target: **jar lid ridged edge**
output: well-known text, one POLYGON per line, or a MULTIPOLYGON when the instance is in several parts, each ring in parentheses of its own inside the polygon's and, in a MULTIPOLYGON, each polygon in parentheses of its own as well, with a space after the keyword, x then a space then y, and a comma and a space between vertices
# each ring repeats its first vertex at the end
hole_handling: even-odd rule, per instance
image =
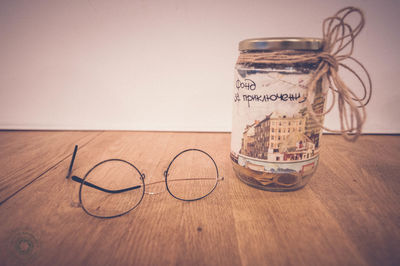
POLYGON ((277 38, 258 38, 248 39, 244 40, 239 43, 239 51, 250 51, 254 50, 261 51, 292 50, 300 50, 317 51, 322 49, 323 45, 323 40, 320 38, 315 38, 293 37, 281 37, 277 38))

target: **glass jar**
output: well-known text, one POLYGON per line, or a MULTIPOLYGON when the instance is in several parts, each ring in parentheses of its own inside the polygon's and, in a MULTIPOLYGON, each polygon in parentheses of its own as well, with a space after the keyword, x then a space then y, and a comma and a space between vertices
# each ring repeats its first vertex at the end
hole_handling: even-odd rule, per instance
POLYGON ((315 54, 322 50, 322 40, 315 38, 264 38, 245 40, 239 43, 240 56, 235 68, 235 79, 233 101, 233 117, 231 141, 231 157, 234 171, 240 180, 249 185, 257 188, 272 191, 282 191, 295 190, 303 187, 315 171, 318 164, 320 142, 322 131, 319 125, 324 121, 321 114, 318 122, 307 112, 307 102, 311 103, 314 113, 319 114, 324 113, 326 90, 324 77, 317 81, 315 90, 310 93, 306 86, 318 66, 318 61, 297 62, 293 63, 280 58, 292 53, 299 55, 315 54), (264 56, 269 60, 257 60, 264 56))

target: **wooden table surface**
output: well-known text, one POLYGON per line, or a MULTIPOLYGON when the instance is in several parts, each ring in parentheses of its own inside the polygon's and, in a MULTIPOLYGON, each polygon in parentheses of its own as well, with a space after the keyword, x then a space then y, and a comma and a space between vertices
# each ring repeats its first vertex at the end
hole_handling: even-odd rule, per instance
POLYGON ((292 192, 266 192, 247 186, 234 176, 229 156, 230 146, 230 133, 119 132, 55 132, 1 131, 0 136, 0 265, 364 265, 400 265, 400 163, 400 136, 363 136, 355 143, 348 143, 341 136, 323 135, 319 167, 308 185, 303 189, 292 192), (87 215, 79 206, 78 192, 79 184, 65 178, 75 143, 80 146, 74 173, 82 175, 97 162, 109 158, 121 158, 134 162, 152 180, 162 180, 162 174, 175 154, 189 147, 203 149, 213 156, 224 179, 210 196, 200 201, 184 202, 174 199, 167 192, 155 195, 147 195, 136 209, 124 216, 113 219, 98 219, 87 215))

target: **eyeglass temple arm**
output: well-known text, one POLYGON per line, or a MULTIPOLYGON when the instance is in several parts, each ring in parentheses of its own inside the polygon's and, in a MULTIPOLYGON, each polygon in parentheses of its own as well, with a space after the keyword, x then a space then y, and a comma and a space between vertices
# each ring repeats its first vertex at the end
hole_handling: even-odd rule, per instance
POLYGON ((79 183, 83 183, 83 184, 101 191, 114 194, 119 193, 120 193, 132 190, 137 189, 143 186, 140 185, 131 187, 123 189, 117 190, 111 190, 100 187, 89 182, 85 181, 81 178, 76 176, 72 176, 72 180, 75 181, 79 183))
MULTIPOLYGON (((137 189, 141 187, 141 185, 136 186, 123 189, 119 190, 110 190, 102 188, 89 182, 85 181, 84 182, 82 178, 76 176, 72 176, 72 180, 83 184, 88 186, 99 190, 104 192, 116 194, 116 193, 120 193, 132 190, 137 189)), ((77 152, 78 148, 78 145, 75 145, 74 151, 72 157, 69 168, 68 173, 66 177, 68 179, 71 175, 73 166, 77 152)))
POLYGON ((68 179, 70 176, 71 175, 73 166, 75 159, 78 148, 78 145, 75 145, 74 151, 72 157, 69 168, 68 173, 66 177, 68 179))

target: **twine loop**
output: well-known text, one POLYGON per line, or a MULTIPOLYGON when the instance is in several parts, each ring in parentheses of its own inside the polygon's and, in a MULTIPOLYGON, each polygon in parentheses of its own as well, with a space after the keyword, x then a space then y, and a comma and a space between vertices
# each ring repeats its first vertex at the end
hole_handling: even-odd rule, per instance
POLYGON ((306 97, 306 101, 307 111, 319 127, 329 132, 340 133, 348 140, 355 141, 361 133, 363 125, 366 119, 366 112, 365 107, 371 99, 372 85, 370 76, 363 64, 352 56, 355 38, 358 36, 365 24, 364 14, 360 9, 353 7, 347 7, 338 11, 334 16, 326 18, 323 22, 323 47, 322 51, 314 52, 304 52, 292 50, 287 50, 256 53, 241 53, 237 63, 287 64, 310 63, 318 65, 311 78, 306 85, 307 91, 307 96, 317 90, 317 82, 325 77, 328 82, 328 91, 324 92, 325 96, 330 91, 333 98, 332 103, 324 113, 315 113, 313 109, 310 97, 306 97), (340 69, 345 69, 355 76, 362 86, 363 90, 363 96, 358 96, 349 88, 341 78, 338 73, 340 69), (335 130, 327 128, 323 125, 323 119, 324 115, 330 112, 336 104, 339 110, 340 126, 340 130, 335 130), (344 61, 350 61, 360 67, 367 78, 367 82, 351 67, 344 63, 344 61), (350 14, 355 14, 359 16, 358 24, 354 27, 347 21, 350 14))
POLYGON ((339 64, 336 58, 332 55, 326 52, 323 52, 319 54, 319 57, 321 60, 322 61, 328 64, 329 64, 330 68, 332 68, 336 71, 338 71, 339 67, 339 64))

